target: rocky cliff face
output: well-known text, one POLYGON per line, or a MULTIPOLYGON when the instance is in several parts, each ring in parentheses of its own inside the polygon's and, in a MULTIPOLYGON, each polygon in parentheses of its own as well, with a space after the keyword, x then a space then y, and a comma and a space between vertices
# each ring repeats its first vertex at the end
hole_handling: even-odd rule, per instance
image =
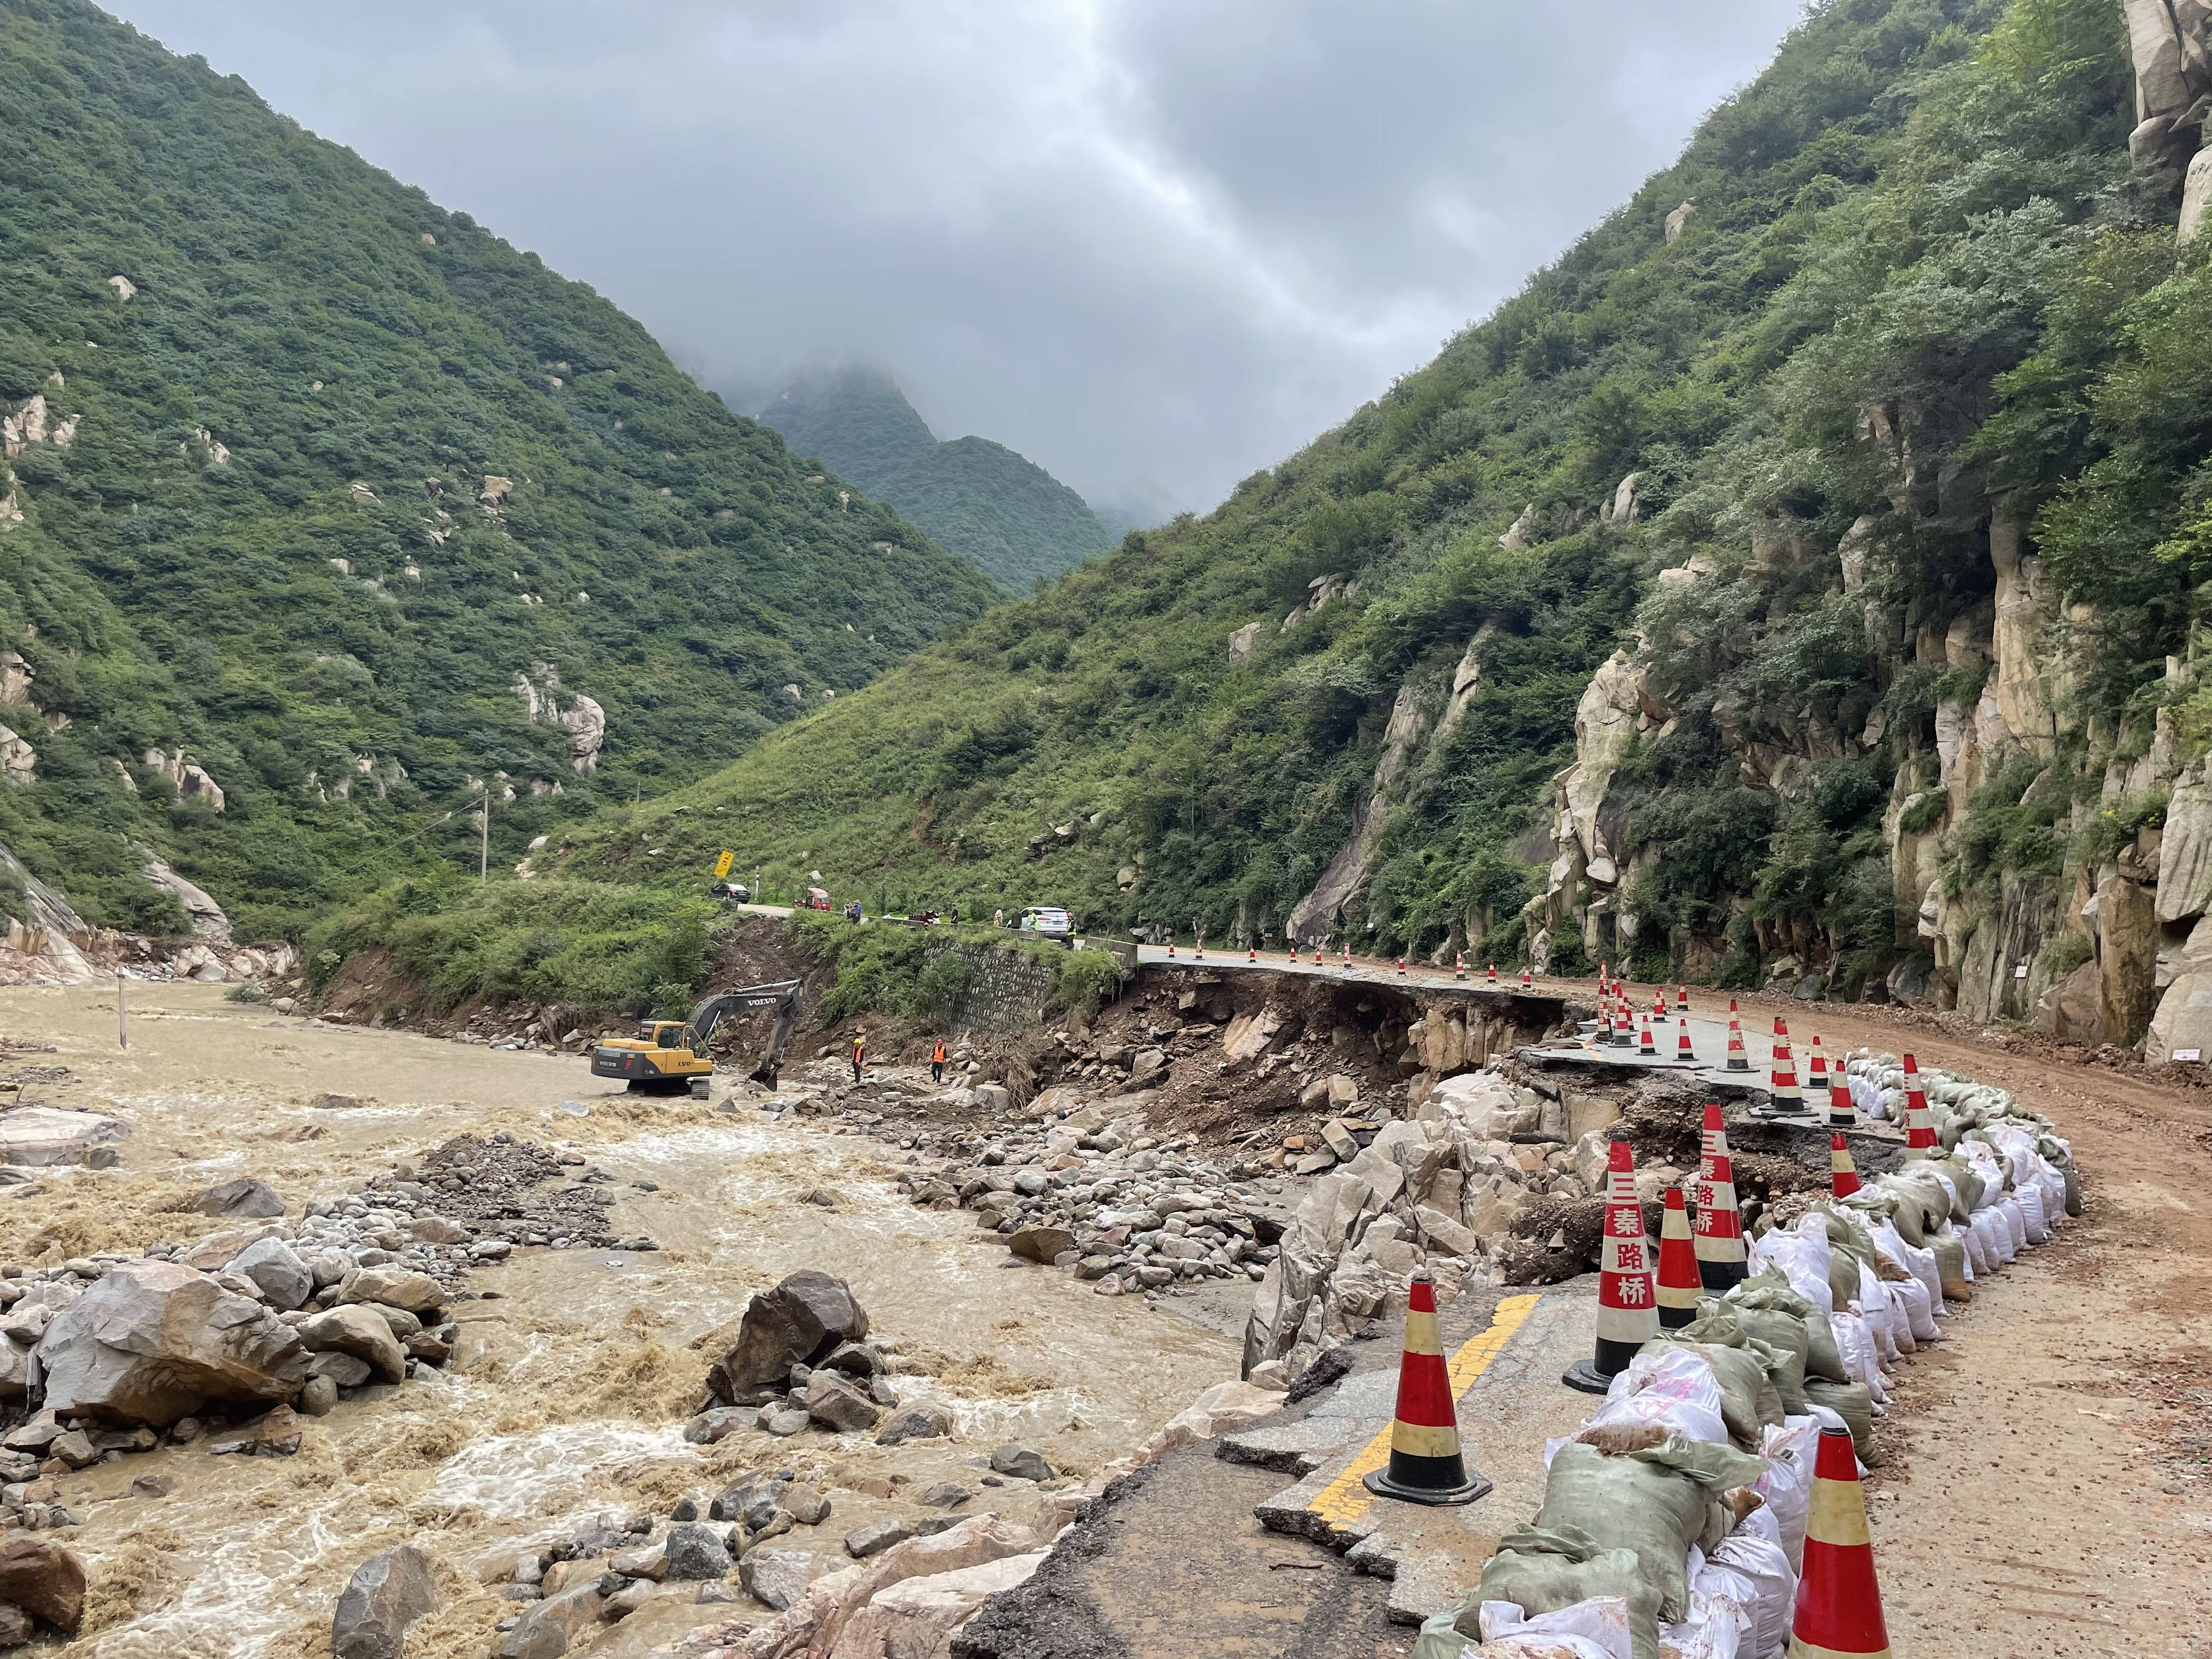
MULTIPOLYGON (((1771 926, 1741 884, 1723 917, 1654 930, 1644 910, 1656 841, 1638 832, 1632 763, 1693 711, 1716 732, 1745 789, 1766 797, 1778 821, 1806 801, 1836 762, 1861 761, 1888 777, 1873 851, 1886 870, 1895 929, 1872 977, 1850 976, 1866 994, 1957 1010, 1974 1020, 2022 1020, 2068 1042, 2135 1048, 2155 1061, 2212 1053, 2212 758, 2174 716, 2201 671, 2174 657, 2142 714, 2116 720, 2078 713, 2075 641, 2096 624, 2094 610, 2057 589, 2036 554, 2021 510, 2007 493, 1954 466, 1931 477, 1915 453, 1926 412, 1905 401, 1865 408, 1856 440, 1892 509, 1861 519, 1832 546, 1779 519, 1755 531, 1741 563, 1700 556, 1659 574, 1637 639, 1596 671, 1576 713, 1576 763, 1554 779, 1549 881, 1525 913, 1531 956, 1540 963, 1567 938, 1594 959, 1668 961, 1670 971, 1697 977, 1726 957, 1812 997, 1840 988, 1843 943, 1820 926, 1771 926), (1755 707, 1717 665, 1738 662, 1729 621, 1768 625, 1809 592, 1863 626, 1872 683, 1801 708, 1755 707), (1981 552, 1934 587, 1924 568, 1906 568, 1911 546, 1940 534, 1981 552), (2065 851, 2055 860, 2015 860, 2008 834, 2026 823, 2065 851)), ((2179 234, 2185 242, 2201 227, 2212 189, 2212 149, 2200 149, 2212 108, 2212 6, 2201 0, 2125 0, 2139 122, 2129 143, 2136 155, 2186 168, 2179 234)))

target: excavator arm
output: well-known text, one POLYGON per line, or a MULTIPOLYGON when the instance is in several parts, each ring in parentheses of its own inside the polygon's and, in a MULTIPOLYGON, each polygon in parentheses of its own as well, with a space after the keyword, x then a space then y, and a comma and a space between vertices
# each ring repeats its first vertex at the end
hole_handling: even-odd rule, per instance
POLYGON ((689 1023, 701 1052, 726 1017, 774 1007, 777 1016, 767 1052, 748 1075, 773 1087, 799 1012, 800 981, 793 980, 738 989, 706 999, 693 1010, 689 1023))

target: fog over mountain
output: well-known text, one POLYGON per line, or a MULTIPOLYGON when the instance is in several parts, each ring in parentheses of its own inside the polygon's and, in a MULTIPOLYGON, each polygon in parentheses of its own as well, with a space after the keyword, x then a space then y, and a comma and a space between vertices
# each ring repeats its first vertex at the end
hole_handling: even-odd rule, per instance
POLYGON ((810 363, 861 358, 890 369, 936 430, 992 434, 1110 510, 1202 507, 1427 358, 1447 333, 1486 311, 1676 151, 1698 115, 1756 70, 1800 10, 1796 0, 1548 0, 1364 7, 1337 0, 1217 0, 1177 7, 935 0, 831 0, 799 10, 753 0, 503 0, 307 9, 267 0, 120 0, 116 10, 172 47, 242 76, 274 106, 601 289, 709 383, 778 385, 810 363))

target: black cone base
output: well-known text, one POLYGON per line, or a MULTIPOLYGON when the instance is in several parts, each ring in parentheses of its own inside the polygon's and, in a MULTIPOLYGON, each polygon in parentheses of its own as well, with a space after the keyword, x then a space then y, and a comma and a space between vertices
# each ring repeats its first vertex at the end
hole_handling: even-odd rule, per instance
POLYGON ((1747 1263, 1741 1261, 1721 1261, 1700 1259, 1698 1263, 1701 1284, 1705 1291, 1716 1296, 1722 1295, 1747 1277, 1747 1263))
POLYGON ((1601 1395, 1608 1392, 1611 1376, 1599 1371, 1592 1359, 1586 1358, 1578 1361, 1563 1374, 1562 1382, 1567 1386, 1578 1391, 1601 1395))
POLYGON ((1671 1308, 1662 1304, 1657 1310, 1660 1325, 1662 1329, 1677 1329, 1694 1322, 1697 1316, 1696 1308, 1671 1308))
POLYGON ((1492 1491, 1494 1484, 1477 1472, 1470 1474, 1458 1454, 1449 1457, 1418 1457, 1394 1450, 1386 1468, 1370 1471, 1362 1480, 1366 1489, 1375 1495, 1430 1506, 1457 1505, 1478 1500, 1492 1491))

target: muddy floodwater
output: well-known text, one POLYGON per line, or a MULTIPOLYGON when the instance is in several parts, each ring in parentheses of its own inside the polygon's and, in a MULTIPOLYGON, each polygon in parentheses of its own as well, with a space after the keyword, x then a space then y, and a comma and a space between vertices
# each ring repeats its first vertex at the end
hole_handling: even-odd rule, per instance
MULTIPOLYGON (((895 1184, 910 1154, 819 1121, 768 1121, 750 1106, 611 1094, 578 1058, 499 1051, 401 1033, 325 1026, 223 1000, 218 987, 131 985, 130 1049, 118 1050, 112 988, 0 990, 0 1035, 57 1052, 0 1051, 0 1079, 43 1068, 0 1100, 101 1110, 132 1125, 117 1168, 45 1172, 29 1187, 0 1188, 0 1264, 33 1265, 206 1235, 223 1225, 171 1207, 217 1181, 247 1174, 270 1182, 295 1220, 307 1200, 415 1161, 456 1133, 502 1130, 583 1158, 611 1176, 613 1235, 656 1240, 659 1251, 519 1249, 507 1264, 475 1267, 457 1315, 463 1335, 448 1370, 311 1420, 293 1458, 210 1457, 202 1443, 128 1456, 60 1478, 60 1502, 84 1524, 58 1536, 86 1557, 93 1584, 85 1632, 62 1651, 91 1659, 287 1659, 326 1653, 331 1605, 355 1566, 371 1553, 413 1540, 439 1564, 443 1606, 410 1638, 410 1656, 477 1655, 513 1606, 483 1581, 522 1544, 566 1535, 599 1515, 666 1511, 756 1471, 792 1470, 829 1493, 832 1516, 783 1540, 836 1566, 846 1532, 885 1516, 915 1516, 921 1490, 947 1480, 975 1488, 970 1505, 1026 1522, 1043 1501, 1029 1487, 986 1487, 974 1460, 1018 1440, 1079 1479, 1135 1447, 1207 1385, 1237 1375, 1238 1349, 1226 1335, 1133 1297, 1109 1298, 1051 1269, 1010 1267, 1004 1245, 977 1238, 971 1214, 915 1208, 895 1184), (941 1401, 955 1413, 955 1437, 890 1448, 816 1429, 782 1441, 748 1429, 709 1449, 686 1444, 681 1430, 699 1401, 713 1333, 732 1326, 750 1293, 803 1267, 847 1278, 897 1363, 902 1399, 941 1401), (135 1478, 173 1476, 167 1497, 131 1496, 135 1478), (360 1101, 337 1109, 311 1103, 327 1092, 360 1101)), ((666 1594, 606 1632, 589 1652, 630 1659, 695 1626, 748 1612, 666 1594)))

